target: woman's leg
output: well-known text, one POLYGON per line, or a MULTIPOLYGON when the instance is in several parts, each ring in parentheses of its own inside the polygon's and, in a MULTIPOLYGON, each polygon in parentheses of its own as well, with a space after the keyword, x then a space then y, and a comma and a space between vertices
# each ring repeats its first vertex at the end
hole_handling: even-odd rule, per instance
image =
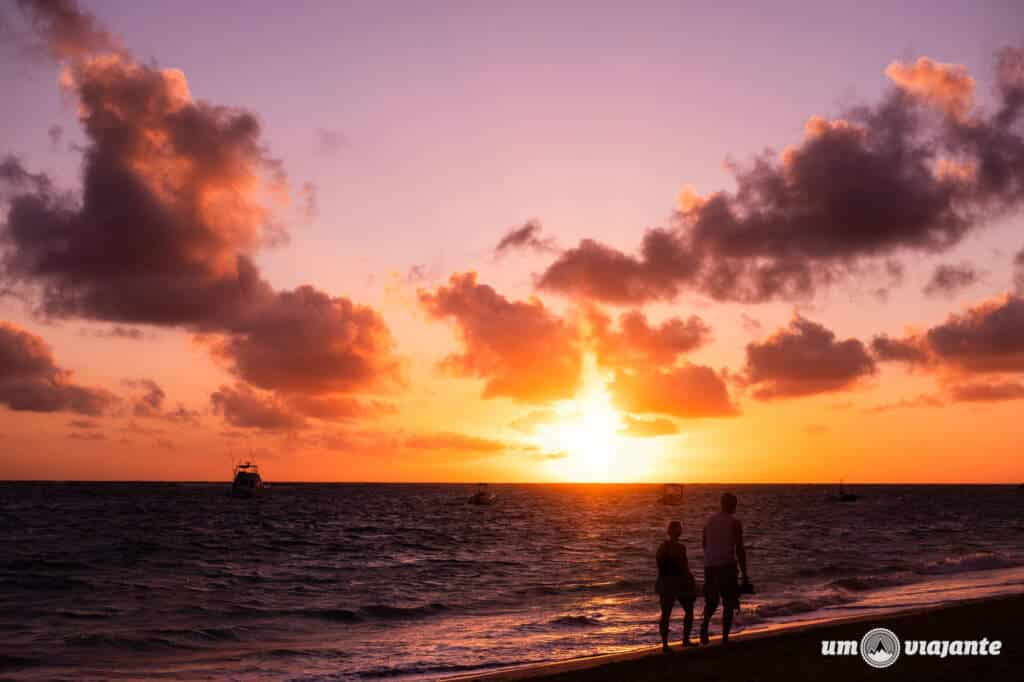
POLYGON ((670 594, 663 594, 660 596, 661 616, 659 626, 661 638, 664 650, 668 650, 668 636, 670 619, 675 600, 675 596, 670 594))

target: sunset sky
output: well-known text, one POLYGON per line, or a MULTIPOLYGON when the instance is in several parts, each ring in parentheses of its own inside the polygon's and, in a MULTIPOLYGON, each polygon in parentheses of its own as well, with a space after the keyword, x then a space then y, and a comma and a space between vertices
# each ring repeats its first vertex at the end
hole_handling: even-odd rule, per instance
POLYGON ((755 3, 723 10, 714 3, 138 3, 4 2, 0 9, 0 107, 0 479, 227 480, 234 460, 255 457, 269 481, 399 481, 1020 482, 1024 391, 1024 6, 1017 2, 893 3, 755 3))

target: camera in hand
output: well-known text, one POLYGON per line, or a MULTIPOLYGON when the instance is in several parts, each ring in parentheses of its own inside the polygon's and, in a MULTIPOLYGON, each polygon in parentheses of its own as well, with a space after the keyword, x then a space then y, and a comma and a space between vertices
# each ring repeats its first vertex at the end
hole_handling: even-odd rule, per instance
POLYGON ((748 580, 744 579, 739 586, 739 590, 740 594, 754 594, 755 590, 754 585, 748 580))

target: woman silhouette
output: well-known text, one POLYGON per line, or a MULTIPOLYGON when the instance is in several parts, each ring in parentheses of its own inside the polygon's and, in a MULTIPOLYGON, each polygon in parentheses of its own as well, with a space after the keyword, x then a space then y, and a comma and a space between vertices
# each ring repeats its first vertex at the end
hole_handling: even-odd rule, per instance
POLYGON ((658 571, 656 590, 660 597, 661 614, 660 631, 663 653, 669 653, 668 636, 670 617, 676 601, 680 603, 684 610, 684 626, 682 646, 691 646, 690 636, 693 624, 696 591, 694 578, 689 569, 685 546, 679 541, 682 531, 681 522, 672 520, 667 527, 668 538, 662 542, 656 553, 656 560, 658 571))

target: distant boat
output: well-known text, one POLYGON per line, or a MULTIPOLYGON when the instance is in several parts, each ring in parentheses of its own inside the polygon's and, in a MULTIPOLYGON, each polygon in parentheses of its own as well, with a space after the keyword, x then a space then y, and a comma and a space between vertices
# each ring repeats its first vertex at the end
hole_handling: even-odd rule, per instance
POLYGON ((860 498, 858 495, 846 492, 842 481, 840 481, 838 495, 836 499, 841 502, 851 502, 856 501, 860 498))
POLYGON ((233 497, 244 498, 252 498, 261 494, 264 489, 264 484, 256 464, 250 462, 246 462, 235 465, 235 467, 231 493, 233 497))
POLYGON ((660 504, 677 506, 683 504, 683 493, 684 487, 680 484, 665 484, 661 495, 658 500, 660 504))
POLYGON ((477 491, 470 496, 467 501, 470 504, 485 506, 492 505, 495 503, 497 494, 490 492, 486 483, 480 483, 478 486, 477 491))

